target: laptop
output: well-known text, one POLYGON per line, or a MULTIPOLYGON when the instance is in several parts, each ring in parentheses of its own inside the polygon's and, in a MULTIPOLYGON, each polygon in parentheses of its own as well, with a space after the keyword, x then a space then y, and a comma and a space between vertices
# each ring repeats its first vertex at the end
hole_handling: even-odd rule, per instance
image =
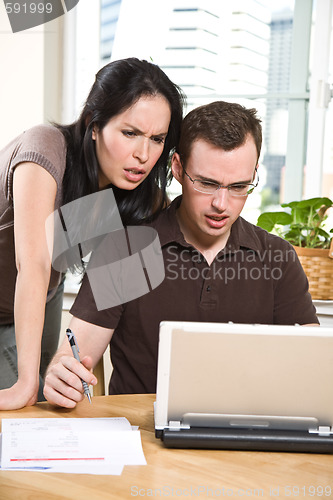
POLYGON ((313 327, 224 323, 176 322, 163 321, 160 325, 156 400, 154 404, 155 435, 162 440, 166 447, 181 448, 193 448, 333 453, 333 329, 324 327, 313 327))

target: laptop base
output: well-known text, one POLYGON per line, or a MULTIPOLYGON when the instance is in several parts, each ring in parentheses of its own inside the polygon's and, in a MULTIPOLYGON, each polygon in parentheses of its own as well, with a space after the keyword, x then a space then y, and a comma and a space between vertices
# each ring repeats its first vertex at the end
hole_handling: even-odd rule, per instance
POLYGON ((261 451, 319 453, 324 454, 333 453, 333 435, 327 436, 323 436, 303 431, 244 429, 208 428, 198 428, 184 429, 179 431, 164 429, 162 433, 158 432, 158 437, 160 437, 167 448, 196 449, 215 449, 228 450, 261 451))

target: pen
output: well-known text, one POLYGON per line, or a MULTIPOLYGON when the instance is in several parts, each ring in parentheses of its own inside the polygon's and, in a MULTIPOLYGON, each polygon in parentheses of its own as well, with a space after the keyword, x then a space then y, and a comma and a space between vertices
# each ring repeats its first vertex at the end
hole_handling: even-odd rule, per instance
MULTIPOLYGON (((71 329, 67 328, 66 331, 67 337, 69 341, 72 351, 73 355, 76 360, 80 362, 79 351, 79 349, 74 335, 71 329)), ((91 399, 91 395, 87 383, 81 379, 85 395, 86 395, 90 403, 92 402, 91 399)))

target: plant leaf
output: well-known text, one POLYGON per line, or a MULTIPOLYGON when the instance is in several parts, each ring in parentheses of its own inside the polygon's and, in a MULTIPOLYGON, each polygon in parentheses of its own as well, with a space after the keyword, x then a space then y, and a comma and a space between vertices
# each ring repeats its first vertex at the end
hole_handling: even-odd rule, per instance
POLYGON ((329 198, 321 197, 322 198, 316 197, 318 198, 314 198, 306 200, 302 200, 298 203, 300 208, 307 207, 311 207, 315 210, 317 210, 323 206, 328 207, 332 206, 332 202, 329 198))
POLYGON ((299 206, 292 209, 291 215, 294 223, 299 223, 303 225, 308 221, 309 217, 310 207, 299 207, 299 206))
POLYGON ((315 209, 316 210, 322 206, 329 207, 333 205, 333 201, 326 197, 315 197, 317 198, 305 199, 307 200, 294 201, 289 203, 281 204, 282 207, 297 208, 304 208, 311 207, 315 209))
POLYGON ((296 207, 300 204, 299 203, 298 201, 291 201, 293 202, 285 203, 281 204, 281 207, 295 208, 296 207))
POLYGON ((292 219, 291 215, 285 212, 268 212, 261 214, 258 218, 257 222, 257 226, 261 227, 269 232, 271 232, 275 225, 277 224, 282 225, 286 225, 292 223, 292 219))
POLYGON ((329 233, 327 233, 324 229, 320 228, 318 228, 318 234, 326 239, 330 239, 330 237, 329 233))

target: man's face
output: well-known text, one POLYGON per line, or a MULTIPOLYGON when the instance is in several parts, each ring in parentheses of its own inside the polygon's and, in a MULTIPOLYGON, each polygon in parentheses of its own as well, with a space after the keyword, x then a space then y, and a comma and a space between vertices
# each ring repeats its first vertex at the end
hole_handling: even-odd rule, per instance
MULTIPOLYGON (((212 248, 217 245, 223 248, 227 241, 232 225, 240 215, 248 196, 232 196, 227 189, 218 189, 213 195, 201 193, 195 190, 192 182, 185 174, 180 161, 179 155, 175 154, 172 161, 172 171, 174 176, 182 185, 183 198, 178 211, 178 216, 181 228, 187 241, 191 243, 200 250, 212 248)), ((254 174, 257 163, 257 151, 253 138, 249 135, 246 141, 242 146, 230 151, 226 151, 210 144, 203 140, 198 140, 193 144, 190 156, 184 168, 191 178, 214 182, 226 186, 237 183, 249 183, 253 181, 254 174)))

